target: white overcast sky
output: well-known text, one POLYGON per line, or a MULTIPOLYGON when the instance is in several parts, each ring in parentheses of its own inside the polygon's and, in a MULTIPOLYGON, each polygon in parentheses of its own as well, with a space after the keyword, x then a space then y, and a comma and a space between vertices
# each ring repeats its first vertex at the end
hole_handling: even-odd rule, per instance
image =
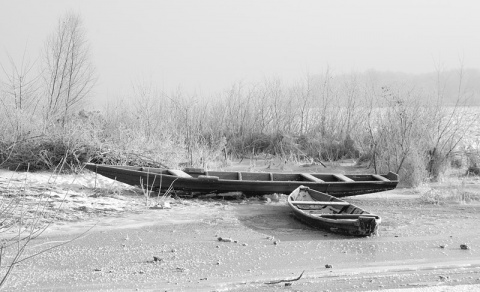
POLYGON ((40 0, 0 0, 0 62, 6 64, 8 53, 19 63, 25 47, 30 61, 37 58, 47 36, 54 30, 58 19, 68 11, 79 13, 83 18, 91 48, 92 58, 100 78, 94 94, 97 99, 129 92, 133 82, 146 81, 168 91, 178 86, 188 90, 204 93, 221 90, 236 81, 260 81, 266 77, 280 77, 285 80, 298 79, 307 72, 313 74, 321 72, 328 66, 337 74, 370 69, 419 73, 434 71, 436 61, 446 69, 458 67, 461 58, 467 67, 480 68, 480 1, 442 1, 334 0, 330 1, 314 0, 236 0, 153 0, 149 1, 133 0, 40 0))

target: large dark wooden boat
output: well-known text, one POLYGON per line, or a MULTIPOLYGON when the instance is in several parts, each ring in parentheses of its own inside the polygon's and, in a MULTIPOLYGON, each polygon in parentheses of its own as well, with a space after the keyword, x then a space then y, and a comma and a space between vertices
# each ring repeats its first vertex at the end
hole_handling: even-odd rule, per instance
POLYGON ((177 191, 193 192, 198 194, 209 193, 242 192, 246 195, 259 195, 277 193, 288 194, 301 185, 305 186, 318 191, 324 192, 336 197, 343 197, 392 190, 398 185, 398 175, 391 172, 385 175, 367 174, 327 174, 289 173, 208 171, 201 169, 186 169, 182 170, 127 166, 116 166, 87 163, 84 167, 103 176, 131 185, 147 187, 156 190, 166 190, 171 187, 177 191))
POLYGON ((381 222, 381 218, 345 201, 324 193, 316 191, 304 186, 300 186, 290 194, 287 201, 295 216, 300 220, 314 227, 351 235, 360 236, 367 236, 376 233, 378 226, 381 222))

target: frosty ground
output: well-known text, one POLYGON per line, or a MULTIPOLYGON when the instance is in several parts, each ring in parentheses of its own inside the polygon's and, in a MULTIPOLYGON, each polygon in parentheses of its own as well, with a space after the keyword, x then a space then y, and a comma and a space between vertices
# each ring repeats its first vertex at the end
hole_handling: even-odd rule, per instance
MULTIPOLYGON (((28 253, 44 250, 50 246, 75 238, 87 230, 85 234, 69 243, 21 263, 15 270, 5 288, 11 291, 51 290, 55 291, 86 290, 231 291, 364 291, 396 288, 447 287, 478 287, 480 283, 480 205, 478 201, 452 201, 430 202, 425 194, 461 189, 472 195, 480 195, 480 181, 477 176, 467 178, 456 175, 439 183, 426 185, 413 189, 397 189, 392 191, 346 198, 350 202, 382 217, 379 234, 371 237, 356 238, 313 229, 295 220, 285 202, 286 196, 230 200, 208 199, 169 199, 170 209, 154 199, 147 203, 140 189, 124 185, 87 172, 76 175, 53 176, 47 173, 16 173, 0 170, 0 189, 24 188, 27 199, 33 203, 41 194, 48 197, 50 215, 56 220, 42 236, 31 243, 28 253), (304 271, 299 281, 265 284, 271 282, 296 279, 304 271), (469 249, 460 249, 462 243, 469 249)), ((331 172, 313 165, 302 172, 331 172)))

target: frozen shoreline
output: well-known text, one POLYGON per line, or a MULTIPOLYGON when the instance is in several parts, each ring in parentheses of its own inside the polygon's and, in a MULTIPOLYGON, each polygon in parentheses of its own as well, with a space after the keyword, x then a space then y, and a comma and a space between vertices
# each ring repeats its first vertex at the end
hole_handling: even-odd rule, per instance
MULTIPOLYGON (((26 183, 22 174, 0 171, 0 189, 12 188, 23 185, 31 199, 40 193, 49 194, 52 200, 66 198, 57 221, 39 238, 32 243, 28 252, 35 252, 53 243, 68 240, 97 224, 84 237, 23 263, 16 268, 5 288, 11 291, 51 290, 152 290, 161 288, 167 291, 272 291, 285 288, 284 283, 272 285, 263 284, 269 281, 295 278, 305 269, 305 274, 301 279, 292 283, 292 289, 299 291, 318 291, 319 287, 325 291, 372 291, 400 288, 404 291, 435 291, 446 285, 460 289, 476 288, 480 282, 480 233, 477 225, 480 220, 479 203, 436 205, 419 203, 419 192, 405 189, 347 198, 358 205, 383 217, 379 236, 364 238, 348 237, 310 228, 295 220, 281 196, 279 202, 266 202, 259 200, 170 200, 171 209, 146 209, 144 197, 134 188, 126 186, 85 173, 78 176, 63 175, 56 178, 55 182, 49 183, 49 173, 28 174, 26 183), (219 242, 217 237, 227 237, 238 242, 219 242), (465 242, 472 248, 462 251, 459 246, 465 242), (471 283, 477 286, 463 286, 471 283)), ((474 192, 480 192, 480 184, 475 181, 468 187, 474 192)))

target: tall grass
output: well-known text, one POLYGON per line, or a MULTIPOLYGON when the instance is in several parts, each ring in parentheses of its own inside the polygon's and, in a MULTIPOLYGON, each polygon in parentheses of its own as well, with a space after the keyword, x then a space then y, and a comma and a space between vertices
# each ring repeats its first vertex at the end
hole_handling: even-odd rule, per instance
POLYGON ((226 164, 232 159, 262 154, 280 157, 285 160, 305 161, 334 161, 345 158, 354 158, 377 172, 395 171, 399 173, 405 185, 415 185, 429 178, 438 180, 452 155, 469 148, 462 142, 468 130, 480 124, 478 114, 465 108, 467 94, 459 94, 455 99, 447 98, 429 87, 414 87, 397 82, 390 83, 373 81, 366 75, 333 76, 327 71, 323 75, 309 76, 294 84, 287 84, 278 79, 267 80, 257 84, 234 84, 229 89, 212 96, 200 96, 179 90, 169 93, 156 90, 152 84, 135 86, 129 96, 122 100, 110 103, 101 111, 80 111, 59 122, 42 120, 41 109, 34 112, 16 110, 8 101, 8 95, 1 95, 0 111, 8 114, 0 115, 0 167, 15 168, 50 169, 64 158, 69 169, 75 170, 82 162, 91 161, 97 163, 175 167, 187 165, 210 168, 226 164))

